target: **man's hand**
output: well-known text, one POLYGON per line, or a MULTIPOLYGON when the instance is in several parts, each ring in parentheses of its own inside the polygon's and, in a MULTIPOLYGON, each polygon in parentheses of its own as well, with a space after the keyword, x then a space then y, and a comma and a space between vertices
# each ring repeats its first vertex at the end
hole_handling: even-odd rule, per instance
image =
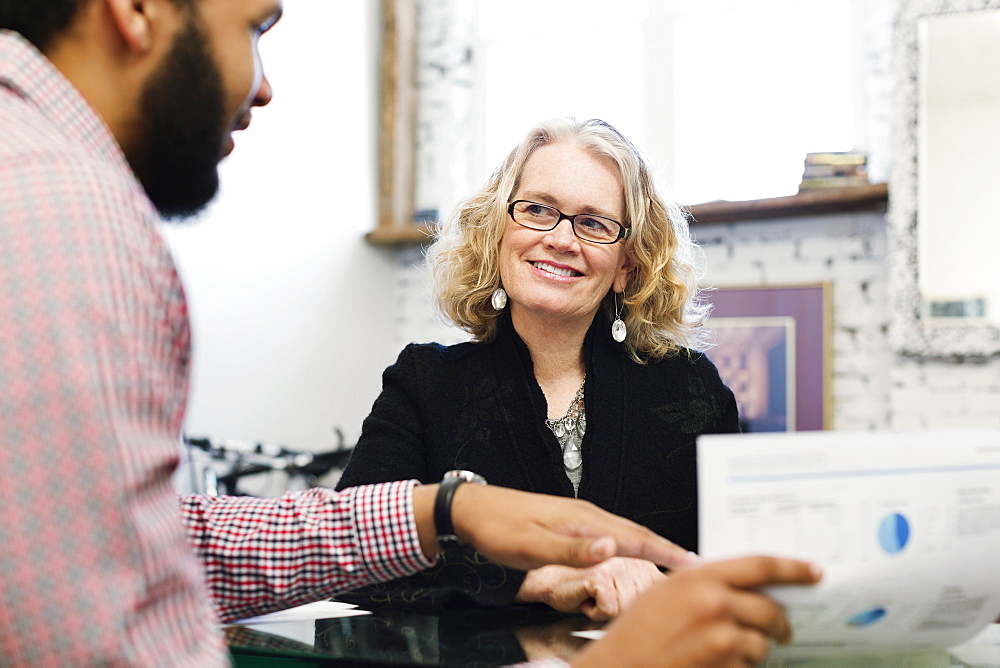
POLYGON ((643 592, 666 577, 652 562, 624 557, 613 557, 597 565, 584 569, 555 565, 545 566, 528 572, 514 600, 522 603, 541 602, 563 612, 582 612, 592 619, 598 621, 605 621, 620 614, 643 592))
MULTIPOLYGON (((643 559, 671 569, 690 567, 701 562, 696 556, 642 526, 602 510, 588 502, 575 499, 535 494, 489 485, 462 484, 455 491, 452 507, 452 522, 457 536, 462 542, 473 546, 486 557, 509 567, 526 570, 553 563, 582 568, 592 566, 612 556, 625 556, 643 559)), ((414 488, 413 504, 421 546, 428 556, 438 553, 433 520, 433 504, 438 485, 425 485, 414 488)))
POLYGON ((792 584, 813 584, 821 578, 817 567, 801 561, 766 557, 748 557, 709 564, 674 574, 645 593, 622 615, 609 625, 607 636, 590 644, 571 662, 574 668, 614 666, 756 666, 766 657, 770 637, 783 644, 791 638, 791 630, 780 605, 755 589, 769 585, 792 584))

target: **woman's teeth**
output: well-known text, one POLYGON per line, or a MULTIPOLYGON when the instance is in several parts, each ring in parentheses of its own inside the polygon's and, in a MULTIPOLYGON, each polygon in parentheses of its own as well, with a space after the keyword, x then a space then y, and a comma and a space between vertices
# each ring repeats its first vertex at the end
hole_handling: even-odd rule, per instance
POLYGON ((537 268, 547 272, 566 277, 578 276, 582 275, 581 273, 571 269, 565 268, 558 268, 550 264, 543 262, 532 262, 531 264, 537 268))

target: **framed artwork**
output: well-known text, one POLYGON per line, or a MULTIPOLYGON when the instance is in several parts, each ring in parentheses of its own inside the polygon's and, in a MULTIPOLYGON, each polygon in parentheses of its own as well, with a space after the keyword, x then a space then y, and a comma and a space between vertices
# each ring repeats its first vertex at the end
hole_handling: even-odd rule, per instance
POLYGON ((705 299, 714 306, 707 324, 715 344, 706 353, 718 368, 723 381, 731 388, 736 396, 744 431, 798 431, 827 429, 830 424, 830 312, 829 283, 798 286, 751 287, 723 288, 708 292, 705 299))

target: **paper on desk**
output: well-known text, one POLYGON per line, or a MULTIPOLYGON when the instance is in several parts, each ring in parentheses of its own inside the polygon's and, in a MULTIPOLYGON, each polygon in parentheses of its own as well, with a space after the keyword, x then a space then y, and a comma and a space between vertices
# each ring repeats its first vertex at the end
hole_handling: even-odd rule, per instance
POLYGON ((358 609, 356 605, 334 601, 318 601, 275 612, 241 620, 234 623, 248 625, 284 622, 305 621, 372 614, 371 612, 358 609))
POLYGON ((793 646, 813 653, 935 649, 952 647, 972 637, 1000 614, 1000 466, 1000 430, 951 430, 908 433, 803 432, 775 434, 709 435, 698 438, 700 548, 703 558, 714 559, 751 554, 772 554, 813 560, 824 568, 824 580, 815 587, 777 587, 768 591, 786 607, 794 632, 793 646))
POLYGON ((240 620, 234 624, 244 625, 261 632, 293 640, 309 646, 314 644, 316 633, 316 620, 337 618, 371 614, 371 612, 358 609, 355 605, 333 601, 318 601, 315 602, 255 617, 240 620))

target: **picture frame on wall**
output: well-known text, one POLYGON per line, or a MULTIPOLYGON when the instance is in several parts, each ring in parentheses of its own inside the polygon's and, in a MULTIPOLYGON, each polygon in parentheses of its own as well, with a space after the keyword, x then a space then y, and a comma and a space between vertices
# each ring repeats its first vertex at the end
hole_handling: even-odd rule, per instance
POLYGON ((830 284, 820 284, 755 287, 730 287, 715 289, 706 293, 706 301, 714 306, 706 325, 711 332, 712 346, 705 353, 718 368, 723 381, 734 391, 739 408, 743 431, 802 431, 830 429, 830 284))

